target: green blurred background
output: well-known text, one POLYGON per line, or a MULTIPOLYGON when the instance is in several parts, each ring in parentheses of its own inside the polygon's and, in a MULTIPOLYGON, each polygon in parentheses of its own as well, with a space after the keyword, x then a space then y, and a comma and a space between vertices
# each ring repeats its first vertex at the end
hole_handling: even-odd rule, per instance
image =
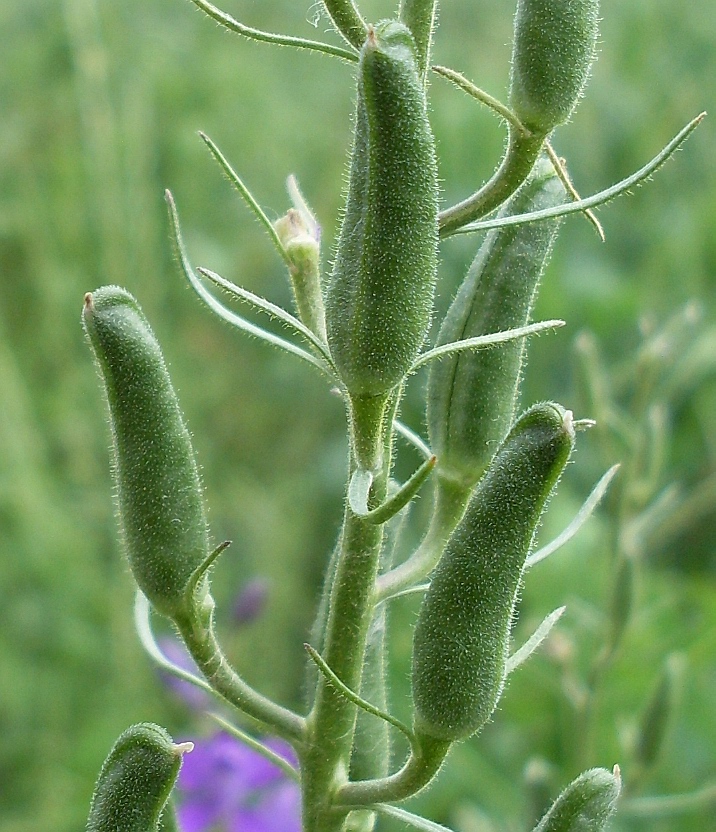
MULTIPOLYGON (((213 137, 273 217, 288 209, 284 178, 294 172, 323 226, 326 254, 334 241, 350 134, 352 69, 331 59, 247 42, 220 29, 183 0, 5 0, 0 6, 0 585, 0 831, 82 829, 96 772, 113 739, 132 721, 155 720, 177 733, 203 729, 161 687, 132 630, 132 585, 116 544, 107 449, 108 431, 97 379, 79 324, 82 295, 101 284, 119 282, 139 297, 165 349, 203 467, 214 537, 235 541, 216 574, 224 609, 250 577, 269 581, 269 604, 259 620, 238 630, 223 622, 230 653, 252 682, 289 704, 298 700, 303 649, 321 574, 340 519, 346 450, 341 405, 314 371, 214 320, 183 283, 171 255, 162 189, 174 191, 194 260, 285 306, 291 302, 281 263, 196 136, 199 128, 213 137)), ((533 342, 523 401, 556 397, 582 416, 605 416, 597 429, 585 437, 542 531, 543 541, 563 526, 608 465, 623 460, 622 482, 582 536, 529 575, 518 638, 562 602, 569 609, 549 647, 514 677, 492 725, 453 754, 438 785, 415 805, 461 832, 526 831, 535 812, 583 767, 623 762, 627 781, 641 714, 667 655, 678 654, 678 689, 660 757, 640 781, 640 795, 691 793, 716 781, 716 145, 710 118, 647 187, 601 211, 606 245, 582 218, 567 219, 539 301, 537 316, 566 318, 568 327, 533 342), (636 601, 618 653, 601 677, 586 740, 579 725, 585 684, 615 616, 609 611, 615 567, 628 554, 637 567, 636 601)), ((670 0, 603 1, 600 54, 587 95, 572 123, 553 140, 583 194, 598 190, 641 166, 689 119, 712 104, 716 70, 716 7, 704 0, 686 4, 670 0)), ((464 196, 489 174, 502 152, 503 129, 492 115, 436 77, 430 89, 446 204, 464 196)), ((496 96, 506 97, 513 3, 444 0, 434 60, 458 69, 496 96)), ((308 0, 227 0, 226 9, 253 26, 310 37, 333 37, 308 0)), ((714 797, 685 812, 653 818, 624 813, 615 830, 716 830, 714 797)), ((408 714, 411 601, 395 602, 393 691, 396 713, 408 714)), ((445 243, 438 307, 444 310, 480 241, 465 237, 445 243)), ((417 429, 422 425, 420 376, 409 391, 403 417, 417 429)), ((372 20, 392 13, 392 3, 370 0, 361 6, 372 20)))

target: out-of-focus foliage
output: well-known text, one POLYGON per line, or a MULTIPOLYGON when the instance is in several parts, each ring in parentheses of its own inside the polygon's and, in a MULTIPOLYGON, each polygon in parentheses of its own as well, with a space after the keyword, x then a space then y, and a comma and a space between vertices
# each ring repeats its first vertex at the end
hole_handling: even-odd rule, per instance
MULTIPOLYGON (((277 218, 288 208, 283 178, 293 171, 332 241, 341 199, 351 111, 351 68, 326 58, 243 42, 212 25, 183 0, 6 0, 0 7, 3 48, 0 78, 0 828, 5 832, 81 829, 99 764, 112 741, 128 723, 150 720, 186 731, 186 715, 158 686, 130 625, 131 584, 116 543, 102 402, 78 320, 84 291, 119 282, 140 299, 165 349, 203 467, 214 537, 235 540, 216 573, 229 638, 231 600, 254 575, 269 581, 268 605, 260 619, 230 635, 234 659, 252 682, 288 702, 298 701, 304 641, 321 573, 339 521, 346 450, 341 407, 314 372, 216 322, 183 285, 170 255, 162 188, 174 190, 195 260, 280 303, 291 302, 281 263, 210 158, 195 132, 206 130, 277 218)), ((645 795, 694 792, 716 778, 716 545, 716 188, 714 131, 709 119, 646 188, 600 212, 608 242, 602 246, 584 219, 566 220, 535 315, 566 318, 569 327, 533 342, 523 401, 554 398, 591 417, 596 402, 609 417, 586 437, 543 529, 543 540, 562 527, 606 466, 625 462, 611 500, 579 538, 529 575, 518 639, 556 605, 569 608, 543 652, 515 674, 495 719, 481 736, 455 750, 438 785, 422 799, 426 813, 465 832, 521 831, 576 773, 586 767, 627 761, 638 744, 638 726, 667 654, 680 654, 675 710, 652 772, 623 771, 645 795), (584 716, 584 689, 608 635, 614 567, 627 557, 638 563, 633 613, 613 657, 598 670, 597 693, 584 716), (600 351, 611 399, 588 396, 584 344, 600 351), (629 525, 673 483, 647 527, 629 525), (668 319, 679 332, 659 338, 668 319)), ((706 2, 604 0, 600 52, 588 93, 571 124, 553 139, 583 194, 597 190, 640 166, 693 115, 709 106, 716 69, 716 9, 706 2)), ((496 96, 506 96, 512 8, 510 3, 444 0, 434 60, 455 67, 496 96)), ((445 201, 465 196, 491 169, 501 153, 503 130, 493 116, 436 77, 431 90, 445 201)), ((307 0, 231 0, 229 11, 257 27, 330 38, 307 0)), ((714 801, 705 808, 656 819, 622 812, 613 827, 626 832, 716 830, 714 801)), ((394 602, 395 708, 405 708, 414 600, 394 602)), ((444 243, 439 303, 445 309, 479 241, 465 238, 444 243)), ((363 5, 369 19, 392 13, 391 4, 375 0, 363 5)), ((404 419, 419 428, 423 417, 407 400, 404 419)))

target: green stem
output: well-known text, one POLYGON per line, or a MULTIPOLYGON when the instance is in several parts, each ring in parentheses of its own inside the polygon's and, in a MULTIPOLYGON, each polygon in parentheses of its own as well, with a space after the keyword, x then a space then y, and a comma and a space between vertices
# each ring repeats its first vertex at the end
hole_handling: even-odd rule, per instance
POLYGON ((430 50, 435 24, 437 0, 401 0, 400 7, 400 18, 409 28, 416 42, 418 57, 418 63, 421 76, 425 81, 430 58, 430 50))
POLYGON ((354 3, 353 0, 323 0, 323 4, 336 29, 351 46, 360 51, 366 38, 367 32, 367 26, 354 3))
MULTIPOLYGON (((383 528, 357 515, 346 505, 340 545, 331 592, 322 654, 324 660, 344 685, 353 690, 360 690, 367 637, 374 608, 373 589, 379 565, 383 528)), ((323 677, 319 676, 312 710, 307 719, 307 742, 301 754, 303 796, 304 832, 339 832, 350 809, 334 804, 335 794, 347 781, 356 717, 356 706, 323 677)), ((369 498, 371 504, 379 503, 384 497, 388 462, 386 450, 386 429, 389 424, 388 397, 354 397, 351 401, 351 475, 357 467, 376 473, 369 498)))
POLYGON ((254 690, 230 666, 217 641, 211 620, 207 626, 196 626, 188 621, 176 621, 181 636, 192 657, 214 691, 223 697, 229 703, 249 716, 267 726, 269 730, 296 745, 303 743, 306 728, 304 719, 292 711, 281 706, 254 690))
POLYGON ((442 740, 421 735, 417 746, 411 753, 405 765, 396 773, 385 778, 347 783, 337 792, 336 803, 353 807, 403 800, 417 793, 431 781, 439 770, 452 743, 447 740, 442 740))
POLYGON ((426 578, 435 567, 444 549, 448 539, 462 517, 470 494, 470 489, 445 478, 439 478, 437 486, 435 504, 429 527, 421 543, 412 556, 395 568, 378 578, 375 598, 377 603, 400 592, 415 583, 426 578))
POLYGON ((532 134, 526 135, 510 128, 507 150, 499 167, 490 180, 471 196, 450 208, 440 212, 439 218, 440 236, 445 237, 456 233, 461 227, 490 213, 504 203, 527 178, 544 144, 545 136, 532 134))

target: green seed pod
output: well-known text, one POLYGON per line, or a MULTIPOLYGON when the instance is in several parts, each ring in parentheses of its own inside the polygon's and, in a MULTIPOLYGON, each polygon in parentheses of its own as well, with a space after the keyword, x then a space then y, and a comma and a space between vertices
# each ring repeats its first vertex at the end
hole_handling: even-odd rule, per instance
POLYGON ((83 320, 105 387, 112 431, 119 517, 130 566, 137 584, 157 610, 172 618, 185 614, 185 594, 193 574, 209 555, 209 542, 200 481, 189 434, 183 420, 159 345, 136 300, 122 288, 110 286, 85 295, 83 320))
MULTIPOLYGON (((428 427, 431 447, 437 456, 439 475, 471 489, 480 477, 512 423, 525 347, 525 338, 485 349, 462 351, 432 363, 428 385, 428 427)), ((523 326, 528 323, 536 292, 558 231, 559 219, 492 230, 479 250, 442 324, 437 341, 439 345, 523 326)), ((541 157, 528 180, 502 210, 500 216, 514 215, 556 206, 566 200, 566 192, 549 159, 541 157)))
POLYGON ((666 661, 659 678, 642 714, 634 750, 634 760, 643 771, 649 771, 656 765, 664 748, 670 727, 676 713, 678 678, 683 670, 683 660, 679 655, 673 654, 666 661))
POLYGON ((518 0, 515 20, 510 93, 509 100, 510 106, 523 125, 538 135, 547 135, 556 127, 569 119, 586 85, 594 56, 598 27, 598 0, 518 0))
POLYGON ((422 346, 431 318, 437 263, 437 171, 433 138, 427 115, 425 95, 419 74, 413 38, 403 24, 390 21, 371 30, 360 54, 357 110, 347 202, 331 280, 327 289, 326 314, 329 346, 346 388, 351 394, 373 396, 385 394, 402 381, 422 346))
POLYGON ((617 799, 621 789, 621 781, 619 769, 616 765, 613 772, 599 768, 592 769, 582 774, 565 789, 532 832, 602 832, 615 811, 617 799))
POLYGON ((178 775, 183 754, 193 748, 191 743, 175 745, 166 731, 157 725, 146 723, 131 726, 118 738, 103 765, 93 794, 86 832, 157 832, 161 815, 178 775))
POLYGON ((468 737, 480 729, 492 713, 502 692, 512 622, 522 572, 542 510, 565 466, 574 444, 573 415, 556 404, 546 403, 533 406, 516 422, 475 490, 462 519, 447 544, 420 609, 414 636, 412 676, 416 732, 441 740, 456 740, 468 737))

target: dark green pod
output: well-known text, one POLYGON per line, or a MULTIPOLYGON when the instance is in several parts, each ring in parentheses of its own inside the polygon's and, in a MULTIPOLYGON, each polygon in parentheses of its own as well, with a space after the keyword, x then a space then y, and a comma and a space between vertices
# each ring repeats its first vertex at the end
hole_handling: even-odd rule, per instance
POLYGON ((356 119, 347 202, 331 280, 327 289, 326 314, 329 348, 349 393, 370 396, 385 394, 402 381, 421 348, 430 323, 437 267, 437 171, 433 136, 427 116, 425 95, 411 34, 403 24, 393 21, 378 25, 366 40, 360 55, 356 119))
POLYGON ((475 734, 491 715, 502 692, 512 621, 522 572, 542 510, 567 462, 574 443, 573 415, 556 404, 546 403, 533 406, 516 422, 469 501, 464 517, 455 530, 432 577, 418 617, 414 637, 412 676, 416 732, 443 740, 457 740, 475 734))
POLYGON ((192 575, 209 555, 209 540, 200 481, 190 437, 182 416, 159 345, 136 300, 126 290, 111 286, 86 294, 83 315, 84 326, 95 354, 107 395, 114 448, 114 471, 117 487, 118 511, 130 566, 138 586, 158 611, 172 617, 185 613, 185 594, 192 575))
MULTIPOLYGON (((462 351, 432 363, 428 385, 428 427, 431 447, 438 458, 438 474, 467 488, 474 486, 512 423, 526 342, 522 339, 485 349, 462 351)), ((536 293, 561 222, 557 219, 496 229, 489 233, 474 260, 442 324, 437 341, 439 345, 523 326, 528 322, 536 293)), ((542 157, 538 161, 528 180, 500 212, 500 216, 509 216, 556 206, 566 201, 566 192, 549 159, 542 157)))
POLYGON ((569 119, 586 85, 594 57, 598 28, 598 0, 518 0, 514 29, 510 97, 510 106, 524 126, 538 135, 547 135, 556 127, 569 119))
POLYGON ((143 723, 128 728, 116 741, 103 765, 93 794, 86 832, 156 832, 161 815, 179 773, 183 753, 191 750, 191 743, 175 745, 165 729, 153 724, 143 723))
POLYGON ((600 768, 592 769, 583 773, 565 789, 532 832, 603 832, 608 822, 614 813, 621 788, 621 780, 618 767, 613 772, 600 768))

